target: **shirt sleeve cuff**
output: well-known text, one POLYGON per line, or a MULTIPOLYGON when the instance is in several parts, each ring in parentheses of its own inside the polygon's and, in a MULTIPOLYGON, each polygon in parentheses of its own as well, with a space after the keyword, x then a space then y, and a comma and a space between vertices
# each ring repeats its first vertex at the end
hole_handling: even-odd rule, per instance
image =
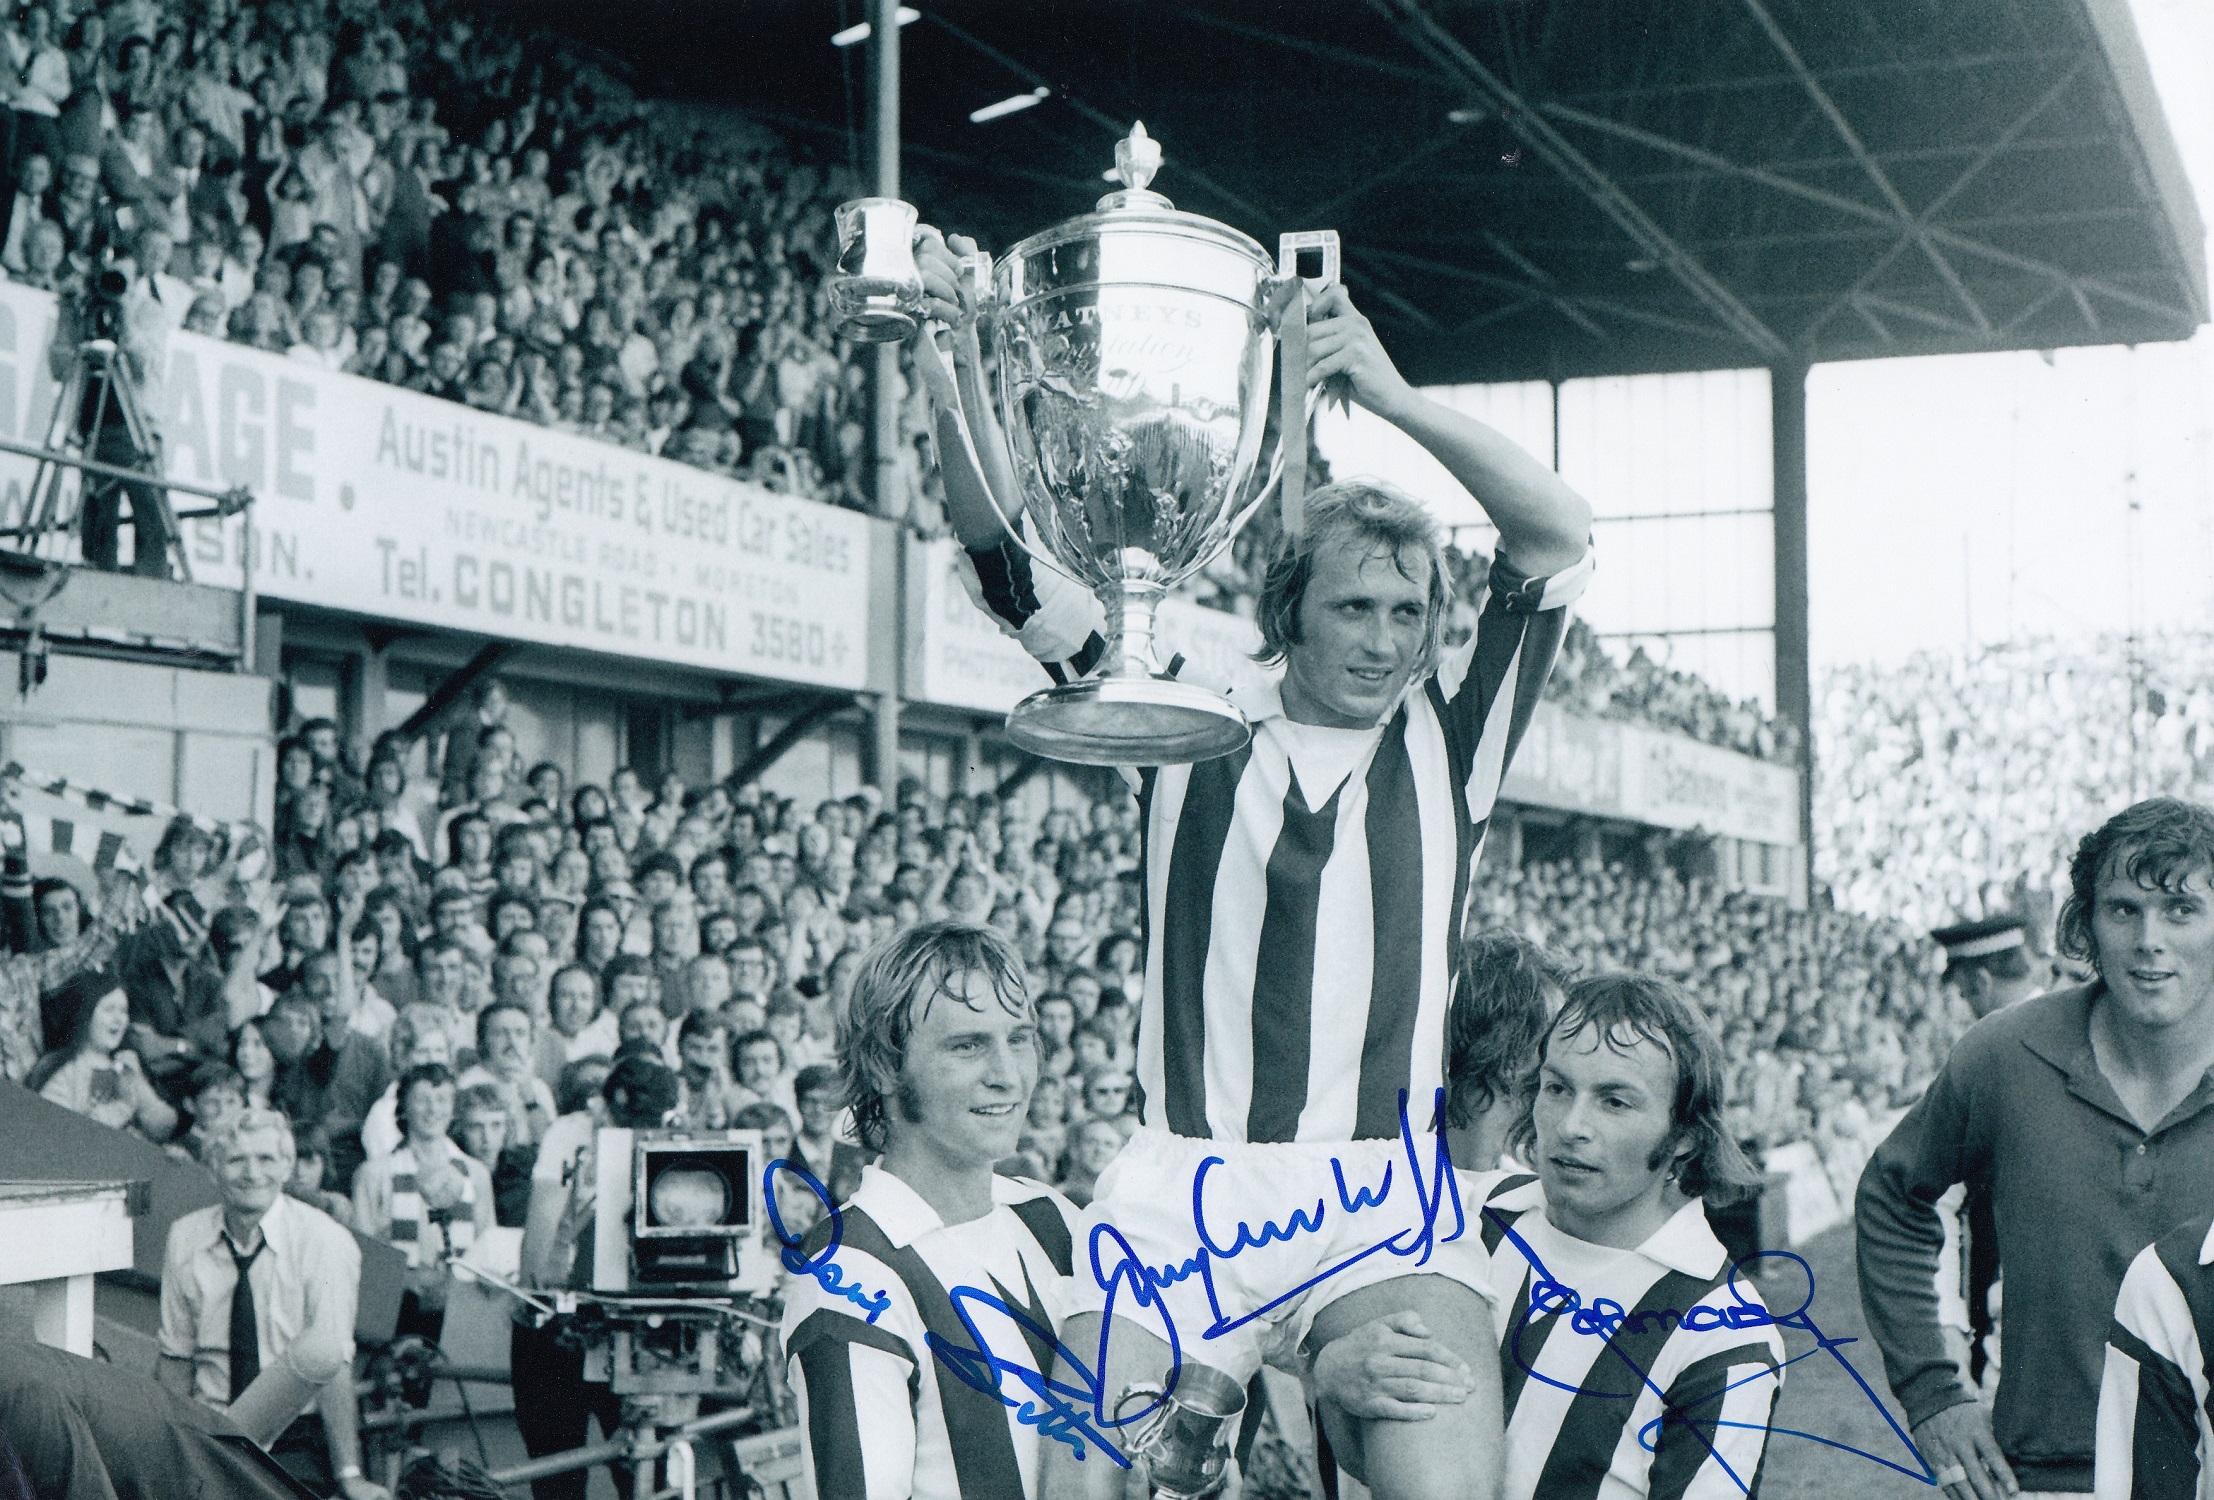
POLYGON ((988 598, 974 556, 963 550, 957 572, 972 601, 998 624, 1003 634, 1020 642, 1033 659, 1048 663, 1066 662, 1078 656, 1105 624, 1104 610, 1095 595, 1088 589, 1048 566, 1028 566, 1023 588, 1015 590, 1018 602, 1012 611, 988 598), (1006 617, 1011 612, 1019 616, 1019 622, 1006 617))
POLYGON ((1932 1366, 1907 1381, 1895 1393, 1907 1417, 1910 1430, 1942 1411, 1974 1401, 1976 1397, 1963 1386, 1955 1369, 1949 1364, 1932 1366))
POLYGON ((1574 564, 1544 577, 1532 577, 1515 568, 1503 550, 1494 557, 1487 585, 1489 593, 1510 613, 1535 613, 1564 608, 1576 602, 1588 585, 1595 568, 1595 545, 1588 541, 1583 554, 1574 564))

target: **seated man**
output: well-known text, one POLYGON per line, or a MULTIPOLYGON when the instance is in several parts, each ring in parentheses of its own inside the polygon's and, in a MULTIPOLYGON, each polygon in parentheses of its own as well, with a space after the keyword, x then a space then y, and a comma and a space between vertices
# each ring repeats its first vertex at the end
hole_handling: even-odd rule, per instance
POLYGON ((387 1500, 386 1491, 362 1478, 352 1371, 352 1333, 358 1301, 360 1251, 351 1235, 328 1216, 285 1194, 296 1154, 290 1123, 276 1111, 252 1109, 237 1114, 207 1144, 221 1202, 179 1217, 170 1227, 162 1278, 159 1380, 169 1390, 223 1411, 268 1398, 255 1382, 309 1373, 294 1348, 336 1351, 327 1379, 311 1394, 315 1412, 301 1416, 299 1403, 284 1413, 270 1452, 290 1473, 324 1494, 335 1484, 346 1500, 387 1500))
POLYGON ((524 1145, 537 1145, 557 1115, 552 1091, 535 1070, 536 1024, 529 1010, 509 1000, 498 1000, 477 1012, 475 1029, 478 1063, 462 1072, 456 1081, 461 1089, 487 1085, 499 1090, 511 1113, 509 1139, 524 1145))
POLYGON ((863 1153, 857 1144, 838 1138, 837 1123, 845 1102, 839 1069, 832 1063, 820 1063, 801 1068, 794 1079, 798 1117, 793 1155, 802 1167, 830 1190, 834 1204, 844 1204, 858 1185, 863 1167, 863 1153))
POLYGON ((271 1101, 299 1126, 322 1125, 337 1139, 358 1134, 370 1110, 392 1078, 386 1046, 358 1033, 332 1034, 325 1029, 323 1009, 304 984, 280 995, 261 1028, 278 1066, 271 1101))
POLYGON ((521 1229, 526 1221, 530 1174, 537 1152, 533 1146, 510 1144, 511 1122, 506 1098, 499 1089, 483 1083, 457 1091, 452 1133, 461 1150, 487 1170, 492 1186, 496 1224, 521 1229))
POLYGON ((454 1074, 439 1064, 410 1068, 398 1081, 398 1120, 403 1140, 398 1150, 366 1162, 354 1178, 352 1192, 355 1223, 363 1234, 395 1245, 407 1257, 408 1273, 396 1332, 417 1333, 435 1343, 442 1328, 450 1261, 463 1255, 495 1224, 495 1205, 490 1172, 448 1137, 455 1106, 454 1074))
POLYGON ((207 1146, 228 1120, 248 1107, 247 1085, 242 1075, 226 1062, 203 1063, 188 1079, 182 1110, 192 1123, 188 1129, 165 1148, 171 1155, 207 1164, 207 1146))

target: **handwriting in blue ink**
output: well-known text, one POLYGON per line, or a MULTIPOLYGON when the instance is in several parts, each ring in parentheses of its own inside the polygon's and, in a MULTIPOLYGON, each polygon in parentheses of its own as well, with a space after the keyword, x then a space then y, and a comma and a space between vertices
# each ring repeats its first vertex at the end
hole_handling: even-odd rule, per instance
MULTIPOLYGON (((1086 1458, 1088 1444, 1126 1468, 1129 1461, 1085 1420, 1083 1409, 1070 1404, 1070 1397, 1097 1404, 1101 1382, 1060 1340, 1050 1324, 975 1287, 960 1286, 948 1294, 971 1343, 966 1348, 931 1331, 925 1336, 934 1355, 957 1379, 1015 1409, 1018 1420, 1039 1430, 1040 1436, 1067 1444, 1077 1459, 1086 1458), (1054 1382, 1027 1363, 1005 1360, 991 1352, 970 1311, 971 1304, 983 1305, 1010 1318, 1028 1339, 1055 1351, 1083 1384, 1071 1386, 1054 1382), (1013 1377, 1035 1400, 1011 1398, 1001 1390, 1002 1377, 1013 1377)), ((867 1292, 860 1283, 849 1281, 835 1259, 843 1239, 842 1213, 823 1184, 804 1168, 784 1158, 769 1162, 762 1177, 762 1199, 786 1269, 816 1281, 828 1294, 845 1299, 865 1311, 872 1325, 891 1305, 888 1291, 867 1292), (798 1180, 820 1203, 828 1226, 824 1247, 811 1257, 803 1253, 804 1237, 790 1232, 780 1211, 776 1178, 782 1173, 798 1180)))
POLYGON ((1863 1376, 1839 1350, 1856 1339, 1827 1337, 1810 1315, 1816 1280, 1806 1260, 1788 1251, 1760 1251, 1734 1264, 1727 1284, 1735 1305, 1632 1311, 1605 1297, 1586 1303, 1576 1289, 1554 1278, 1534 1249, 1495 1209, 1483 1210, 1532 1268, 1528 1300, 1508 1335, 1504 1352, 1530 1380, 1590 1398, 1634 1400, 1648 1389, 1663 1401, 1662 1413, 1639 1429, 1639 1442, 1649 1452, 1656 1451, 1661 1431, 1672 1424, 1695 1435, 1721 1469, 1748 1495, 1750 1482, 1735 1472, 1715 1447, 1708 1430, 1745 1428, 1835 1447, 1935 1487, 1935 1473, 1910 1437, 1863 1376), (1695 1418, 1696 1409, 1722 1400, 1729 1392, 1754 1381, 1781 1380, 1783 1368, 1824 1352, 1844 1368, 1918 1465, 1913 1469, 1838 1440, 1763 1423, 1695 1418), (1803 1331, 1815 1340, 1814 1347, 1692 1401, 1673 1402, 1615 1335, 1638 1336, 1649 1326, 1664 1328, 1674 1325, 1696 1332, 1769 1326, 1803 1331), (1522 1338, 1533 1320, 1564 1315, 1563 1324, 1576 1335, 1606 1339, 1609 1352, 1637 1377, 1638 1390, 1595 1390, 1553 1379, 1536 1370, 1522 1350, 1522 1338), (1797 1265, 1806 1274, 1806 1293, 1789 1313, 1777 1313, 1741 1288, 1739 1278, 1754 1262, 1773 1258, 1797 1265))
POLYGON ((842 1218, 826 1187, 803 1167, 782 1157, 768 1163, 762 1176, 762 1197, 772 1230, 781 1245, 780 1260, 791 1274, 813 1278, 827 1294, 843 1298, 865 1311, 872 1326, 891 1304, 887 1290, 865 1291, 859 1282, 849 1282, 835 1258, 843 1237, 842 1218), (796 1178, 818 1199, 827 1216, 828 1232, 824 1247, 813 1256, 804 1255, 804 1237, 789 1233, 779 1209, 776 1182, 780 1172, 796 1178))
POLYGON ((1040 1437, 1064 1443, 1078 1461, 1088 1458, 1087 1443, 1123 1468, 1130 1467, 1129 1459, 1096 1429, 1121 1423, 1088 1421, 1086 1409, 1070 1403, 1081 1400, 1095 1413, 1103 1403, 1102 1379, 1064 1344, 1051 1324, 972 1286, 957 1286, 949 1292, 953 1307, 971 1343, 966 1348, 931 1331, 926 1338, 933 1353, 957 1379, 974 1390, 990 1395, 1015 1411, 1018 1421, 1037 1428, 1040 1437), (1028 1343, 1054 1351, 1056 1367, 1076 1379, 1075 1385, 1050 1379, 1029 1363, 1002 1359, 990 1350, 970 1311, 973 1304, 1000 1313, 1018 1326, 1028 1343), (1035 1400, 1009 1396, 1001 1386, 1010 1377, 1035 1400))
MULTIPOLYGON (((1340 1260, 1260 1306, 1231 1315, 1223 1310, 1214 1282, 1214 1267, 1248 1252, 1323 1231, 1330 1209, 1326 1198, 1288 1210, 1282 1222, 1264 1219, 1258 1228, 1241 1218, 1227 1238, 1209 1216, 1207 1187, 1210 1174, 1225 1163, 1218 1157, 1206 1157, 1195 1170, 1191 1194, 1191 1215, 1197 1248, 1183 1259, 1156 1266, 1145 1264, 1119 1235, 1104 1225, 1095 1227, 1092 1240, 1094 1274, 1101 1288, 1112 1293, 1122 1284, 1150 1294, 1139 1298, 1140 1306, 1158 1306, 1157 1289, 1197 1277, 1205 1286, 1213 1319, 1201 1336, 1214 1339, 1269 1314, 1314 1286, 1381 1252, 1425 1264, 1436 1244, 1457 1239, 1467 1228, 1444 1133, 1434 1134, 1427 1172, 1409 1117, 1404 1090, 1399 1099, 1400 1137, 1420 1215, 1419 1221, 1340 1260), (1100 1265, 1100 1241, 1110 1235, 1124 1253, 1109 1270, 1100 1265), (1450 1207, 1451 1223, 1440 1235, 1440 1222, 1450 1207)), ((1339 1212, 1350 1217, 1384 1206, 1393 1196, 1395 1163, 1388 1163, 1378 1184, 1348 1186, 1342 1161, 1330 1159, 1339 1212)))
MULTIPOLYGON (((1157 1265, 1147 1264, 1114 1226, 1104 1223, 1093 1226, 1088 1245, 1092 1275, 1105 1294, 1095 1368, 1106 1370, 1118 1306, 1123 1298, 1155 1315, 1170 1356, 1163 1395, 1127 1417, 1108 1413, 1103 1390, 1094 1394, 1093 1416, 1097 1425, 1115 1427, 1142 1421, 1173 1395, 1182 1360, 1182 1336, 1160 1294, 1163 1288, 1197 1278, 1203 1287, 1212 1319, 1200 1336, 1218 1338, 1278 1310, 1308 1290, 1381 1252, 1423 1266, 1438 1243, 1456 1240, 1467 1227, 1444 1131, 1435 1132, 1427 1163, 1409 1118, 1407 1091, 1399 1094, 1400 1139, 1419 1221, 1342 1258, 1257 1307, 1231 1314, 1224 1311, 1215 1281, 1215 1267, 1254 1250, 1322 1232, 1330 1211, 1327 1197, 1289 1209, 1281 1221, 1263 1219, 1258 1227, 1241 1218, 1229 1232, 1209 1218, 1207 1180, 1224 1159, 1210 1155, 1194 1170, 1190 1212, 1197 1246, 1188 1257, 1157 1265), (1451 1221, 1439 1229, 1449 1207, 1451 1221)), ((1396 1162, 1387 1162, 1378 1183, 1348 1185, 1342 1161, 1330 1159, 1338 1211, 1349 1218, 1382 1207, 1393 1195, 1396 1162)), ((1435 1107, 1442 1118, 1445 1094, 1439 1089, 1435 1107)))

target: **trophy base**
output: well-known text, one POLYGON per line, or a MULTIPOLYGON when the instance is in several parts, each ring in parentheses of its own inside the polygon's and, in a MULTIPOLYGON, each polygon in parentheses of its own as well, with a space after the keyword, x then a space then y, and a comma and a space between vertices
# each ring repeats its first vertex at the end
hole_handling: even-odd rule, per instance
POLYGON ((1195 763, 1241 750, 1251 738, 1251 727, 1242 712, 1217 692, 1169 679, 1135 676, 1108 676, 1050 688, 1026 698, 1008 714, 1008 737, 1019 748, 1045 758, 1075 764, 1106 766, 1147 766, 1195 763))
POLYGON ((914 315, 894 307, 870 307, 844 315, 837 321, 837 332, 847 340, 858 343, 897 343, 906 340, 919 326, 914 315))

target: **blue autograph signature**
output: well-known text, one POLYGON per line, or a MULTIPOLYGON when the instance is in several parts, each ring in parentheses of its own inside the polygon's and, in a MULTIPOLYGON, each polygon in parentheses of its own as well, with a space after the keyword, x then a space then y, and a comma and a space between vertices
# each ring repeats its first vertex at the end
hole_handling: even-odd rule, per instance
MULTIPOLYGON (((1196 1248, 1181 1260, 1149 1265, 1112 1223, 1095 1224, 1087 1242, 1090 1272, 1105 1296, 1095 1357, 1089 1365, 1063 1342, 1050 1322, 975 1286, 957 1286, 948 1293, 969 1344, 926 1334, 933 1355, 962 1384, 997 1399, 1026 1424, 1085 1459, 1091 1446, 1125 1469, 1131 1461, 1101 1434, 1144 1422, 1173 1397, 1183 1363, 1183 1337, 1162 1298, 1162 1289, 1197 1277, 1213 1317, 1199 1337, 1214 1339, 1276 1311, 1303 1293, 1381 1252, 1424 1266, 1436 1245, 1457 1240, 1468 1228, 1444 1132, 1436 1132, 1428 1152, 1418 1143, 1402 1092, 1399 1106, 1400 1144, 1420 1219, 1335 1262, 1257 1308, 1226 1314, 1216 1291, 1214 1268, 1251 1251, 1322 1232, 1331 1208, 1326 1196, 1255 1225, 1242 1219, 1229 1231, 1209 1219, 1207 1184, 1221 1157, 1205 1157, 1194 1172, 1190 1202, 1196 1248), (1134 1411, 1110 1410, 1104 1377, 1120 1301, 1157 1315, 1157 1327, 1127 1311, 1121 1317, 1158 1335, 1170 1352, 1162 1392, 1134 1411), (980 1308, 1005 1316, 1021 1332, 1030 1360, 1002 1358, 991 1350, 973 1315, 980 1308), (1037 1366, 1059 1367, 1065 1378, 1051 1378, 1037 1366), (1023 1395, 1009 1395, 1001 1386, 1011 1380, 1023 1395)), ((1687 1403, 1672 1403, 1613 1335, 1641 1332, 1649 1319, 1669 1320, 1695 1331, 1773 1326, 1809 1334, 1815 1346, 1746 1380, 1780 1379, 1782 1368, 1825 1353, 1844 1369, 1914 1459, 1912 1468, 1835 1439, 1766 1424, 1713 1421, 1707 1427, 1760 1426, 1771 1436, 1793 1437, 1835 1447, 1935 1487, 1935 1474, 1904 1428, 1841 1349, 1857 1339, 1828 1337, 1811 1316, 1815 1277, 1804 1259, 1788 1251, 1760 1252, 1735 1264, 1728 1284, 1735 1304, 1638 1313, 1602 1297, 1586 1305, 1576 1289, 1552 1278, 1529 1243, 1487 1207, 1486 1212, 1534 1269, 1529 1303, 1507 1342, 1516 1362, 1532 1380, 1584 1394, 1531 1368, 1521 1353, 1518 1339, 1531 1318, 1566 1312, 1573 1333, 1607 1339, 1609 1351, 1664 1402, 1662 1415, 1640 1429, 1639 1442, 1651 1452, 1669 1423, 1691 1427, 1742 1491, 1751 1488, 1719 1455, 1691 1414, 1747 1380, 1687 1403), (1790 1312, 1778 1313, 1744 1296, 1737 1277, 1760 1259, 1788 1260, 1806 1274, 1806 1294, 1790 1312)), ((840 1212, 821 1183, 794 1163, 779 1160, 765 1170, 762 1193, 788 1269, 864 1309, 871 1324, 889 1305, 889 1294, 848 1281, 833 1259, 843 1239, 840 1212), (823 1249, 807 1257, 777 1211, 775 1178, 780 1171, 801 1181, 818 1199, 831 1224, 823 1249)), ((1348 1184, 1343 1164, 1331 1159, 1336 1210, 1349 1217, 1382 1207, 1393 1192, 1399 1161, 1389 1162, 1375 1185, 1348 1184)), ((1588 1394, 1632 1400, 1639 1392, 1596 1391, 1588 1394)))
POLYGON ((1065 1443, 1078 1461, 1087 1458, 1087 1442, 1121 1467, 1129 1468, 1130 1460, 1096 1430, 1098 1426, 1114 1428, 1143 1420, 1160 1402, 1149 1403, 1146 1411, 1122 1420, 1099 1417, 1105 1398, 1102 1378, 1061 1341, 1053 1327, 997 1296, 961 1285, 948 1294, 972 1345, 964 1347, 931 1332, 926 1336, 933 1353, 962 1384, 996 1398, 1015 1412, 1019 1421, 1037 1428, 1040 1436, 1065 1443), (1032 1351, 1050 1349, 1055 1357, 1036 1362, 1066 1367, 1078 1384, 1059 1383, 1040 1373, 1032 1364, 1002 1359, 990 1351, 970 1312, 971 1304, 1001 1313, 1019 1327, 1032 1351), (1010 1376, 1037 1401, 1010 1397, 1001 1385, 1010 1376), (1072 1400, 1085 1402, 1093 1418, 1087 1421, 1086 1408, 1071 1404, 1072 1400))
MULTIPOLYGON (((932 1352, 957 1380, 1015 1410, 1019 1421, 1037 1428, 1040 1436, 1067 1444, 1078 1459, 1086 1459, 1088 1443, 1123 1467, 1130 1462, 1086 1420, 1084 1408, 1070 1404, 1073 1397, 1096 1409, 1104 1398, 1101 1379, 1061 1342, 1051 1323, 976 1287, 956 1286, 948 1295, 970 1343, 967 1347, 930 1331, 925 1338, 932 1352), (993 1355, 975 1320, 971 1307, 982 1307, 1002 1314, 1017 1326, 1026 1343, 1025 1353, 1039 1353, 1035 1363, 993 1355), (1054 1356, 1065 1363, 1082 1383, 1070 1385, 1051 1380, 1035 1366, 1054 1364, 1054 1356), (1010 1397, 1000 1386, 1010 1376, 1035 1400, 1010 1397)), ((888 1290, 867 1291, 858 1281, 850 1281, 835 1259, 844 1237, 843 1215, 823 1183, 802 1167, 784 1158, 768 1162, 762 1177, 762 1197, 771 1228, 781 1246, 780 1261, 792 1274, 811 1278, 829 1294, 856 1305, 872 1326, 891 1304, 888 1290), (804 1237, 790 1232, 780 1210, 777 1184, 780 1175, 796 1180, 812 1195, 827 1218, 828 1232, 823 1247, 811 1256, 804 1253, 804 1237)), ((1154 1408, 1126 1419, 1139 1422, 1154 1408)))
MULTIPOLYGON (((1214 1339, 1267 1315, 1311 1288, 1382 1252, 1425 1265, 1436 1244, 1457 1239, 1467 1227, 1445 1136, 1436 1133, 1427 1170, 1408 1115, 1404 1090, 1399 1103, 1400 1139, 1420 1214, 1418 1222, 1348 1255, 1262 1305, 1232 1316, 1224 1312, 1215 1286, 1214 1267, 1253 1250, 1322 1231, 1329 1212, 1328 1199, 1317 1197, 1311 1210, 1302 1206, 1289 1210, 1281 1223, 1264 1219, 1258 1228, 1240 1219, 1226 1244, 1207 1213, 1207 1181, 1214 1168, 1226 1165, 1221 1157, 1205 1157, 1194 1172, 1190 1201, 1197 1246, 1191 1256, 1156 1267, 1146 1264, 1112 1225, 1095 1225, 1090 1238, 1091 1269, 1100 1288, 1108 1293, 1108 1314, 1125 1291, 1142 1307, 1160 1307, 1159 1289, 1197 1276, 1204 1287, 1213 1319, 1200 1336, 1214 1339), (1103 1265, 1100 1246, 1110 1240, 1121 1254, 1103 1265), (1450 1208, 1450 1227, 1440 1235, 1440 1222, 1450 1208)), ((1343 1163, 1330 1159, 1338 1211, 1349 1217, 1383 1206, 1392 1197, 1397 1163, 1388 1163, 1376 1186, 1348 1186, 1343 1163)), ((1165 1306, 1160 1316, 1172 1351, 1182 1343, 1165 1306)))
POLYGON ((1734 1306, 1720 1307, 1701 1304, 1685 1309, 1628 1310, 1610 1299, 1598 1298, 1586 1305, 1578 1290, 1554 1278, 1531 1245, 1488 1206, 1484 1212, 1533 1269, 1528 1298, 1504 1344, 1517 1366, 1530 1380, 1575 1394, 1604 1399, 1636 1399, 1643 1391, 1592 1390, 1553 1379, 1537 1371, 1522 1351, 1522 1337, 1533 1319, 1566 1314, 1564 1325, 1577 1335, 1607 1339, 1607 1350, 1663 1402, 1662 1414, 1639 1429, 1639 1442, 1649 1452, 1656 1451, 1661 1429, 1675 1423, 1698 1437, 1716 1463, 1744 1493, 1751 1494, 1751 1484, 1730 1467, 1704 1429, 1746 1428, 1834 1447, 1935 1487, 1935 1473, 1901 1424, 1840 1349, 1857 1339, 1828 1337, 1810 1315, 1816 1279, 1805 1259, 1790 1251, 1760 1251, 1733 1263, 1728 1285, 1734 1306), (1703 1423, 1692 1415, 1702 1406, 1721 1401, 1731 1390, 1756 1381, 1781 1380, 1784 1367, 1825 1352, 1845 1370, 1901 1442, 1918 1467, 1911 1468, 1835 1439, 1765 1423, 1735 1422, 1719 1418, 1703 1423), (1769 1326, 1806 1332, 1815 1346, 1693 1401, 1675 1403, 1613 1335, 1621 1331, 1636 1336, 1648 1326, 1681 1326, 1696 1332, 1769 1326), (1791 1311, 1779 1313, 1746 1296, 1738 1280, 1757 1260, 1788 1261, 1806 1274, 1806 1294, 1791 1311))
POLYGON ((813 1278, 828 1294, 846 1299, 866 1312, 866 1321, 873 1325, 891 1304, 887 1290, 865 1291, 858 1282, 848 1282, 834 1258, 843 1241, 843 1219, 827 1188, 801 1166, 782 1158, 769 1162, 762 1176, 762 1197, 771 1228, 781 1246, 780 1261, 791 1274, 813 1278), (798 1179, 817 1199, 828 1216, 829 1231, 824 1247, 812 1257, 803 1253, 804 1237, 789 1233, 779 1209, 776 1181, 780 1172, 798 1179))

